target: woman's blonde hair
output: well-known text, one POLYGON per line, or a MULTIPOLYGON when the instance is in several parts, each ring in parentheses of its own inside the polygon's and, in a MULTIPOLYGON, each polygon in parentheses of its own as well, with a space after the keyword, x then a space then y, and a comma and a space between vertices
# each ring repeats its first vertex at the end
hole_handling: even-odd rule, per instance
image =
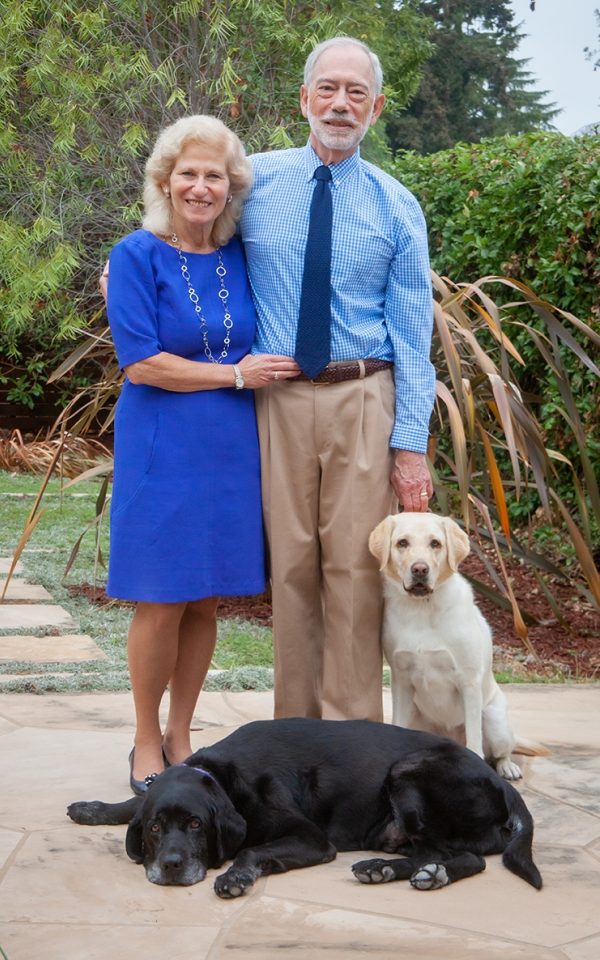
POLYGON ((160 132, 146 165, 143 191, 144 215, 142 227, 156 234, 167 235, 173 232, 171 200, 164 190, 177 160, 188 144, 196 143, 222 153, 230 183, 231 200, 216 219, 211 234, 212 241, 217 247, 226 244, 235 232, 236 224, 241 215, 243 203, 252 183, 252 168, 239 138, 220 119, 205 115, 195 115, 179 119, 160 132))

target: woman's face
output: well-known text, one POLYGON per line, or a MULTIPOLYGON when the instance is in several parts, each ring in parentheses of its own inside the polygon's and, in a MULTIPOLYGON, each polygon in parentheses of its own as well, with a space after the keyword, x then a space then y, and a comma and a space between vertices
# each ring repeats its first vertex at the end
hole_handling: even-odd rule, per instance
POLYGON ((168 182, 164 187, 170 193, 172 208, 173 227, 176 233, 205 234, 211 230, 215 220, 222 212, 226 204, 230 191, 230 182, 223 156, 212 148, 196 143, 189 143, 184 148, 176 160, 168 182))

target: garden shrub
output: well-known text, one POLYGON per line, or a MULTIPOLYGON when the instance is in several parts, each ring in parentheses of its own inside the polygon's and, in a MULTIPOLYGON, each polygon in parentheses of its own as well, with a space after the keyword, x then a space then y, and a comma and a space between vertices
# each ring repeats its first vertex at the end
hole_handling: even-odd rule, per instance
MULTIPOLYGON (((600 324, 600 137, 571 138, 558 134, 539 133, 490 139, 479 144, 458 144, 454 148, 424 157, 408 151, 397 156, 390 171, 418 196, 428 221, 432 267, 440 274, 467 282, 486 275, 503 275, 525 283, 538 297, 585 321, 598 332, 600 324)), ((518 329, 522 319, 508 308, 502 315, 508 334, 526 362, 519 381, 544 428, 549 446, 576 460, 576 451, 569 423, 557 412, 560 406, 559 385, 529 331, 518 329)), ((579 362, 575 352, 565 349, 564 360, 581 419, 588 438, 590 458, 600 471, 600 453, 597 378, 579 362)), ((515 291, 499 285, 493 297, 498 302, 515 300, 515 291)))

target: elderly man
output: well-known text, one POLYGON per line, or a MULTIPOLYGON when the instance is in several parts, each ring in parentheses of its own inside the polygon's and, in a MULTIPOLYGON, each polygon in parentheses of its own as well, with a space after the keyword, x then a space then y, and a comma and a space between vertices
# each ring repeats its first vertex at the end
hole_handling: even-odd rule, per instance
POLYGON ((417 201, 399 182, 360 158, 359 144, 384 107, 379 59, 361 41, 339 37, 316 46, 307 61, 300 103, 311 130, 307 146, 253 156, 255 183, 240 224, 258 316, 256 351, 295 357, 304 373, 295 380, 275 382, 256 395, 263 475, 263 503, 271 561, 275 663, 275 716, 381 719, 381 598, 377 567, 367 548, 369 532, 394 508, 396 496, 405 510, 425 511, 433 490, 425 456, 434 392, 434 373, 429 360, 432 324, 432 301, 425 223, 417 201))

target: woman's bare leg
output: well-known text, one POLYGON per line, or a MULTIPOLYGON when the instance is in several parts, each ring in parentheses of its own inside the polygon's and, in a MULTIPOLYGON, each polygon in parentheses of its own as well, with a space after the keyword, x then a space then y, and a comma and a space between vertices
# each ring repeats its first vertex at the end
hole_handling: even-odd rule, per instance
POLYGON ((136 780, 143 780, 146 775, 163 770, 162 739, 159 717, 159 707, 167 685, 175 669, 178 657, 180 625, 186 608, 186 603, 161 603, 139 602, 136 607, 128 635, 128 660, 136 717, 135 754, 133 775, 136 780))
POLYGON ((201 689, 211 662, 216 640, 216 620, 217 598, 206 598, 202 600, 187 603, 179 628, 179 644, 177 660, 169 682, 170 705, 164 740, 165 753, 171 762, 180 762, 192 753, 190 730, 193 715, 201 689))

